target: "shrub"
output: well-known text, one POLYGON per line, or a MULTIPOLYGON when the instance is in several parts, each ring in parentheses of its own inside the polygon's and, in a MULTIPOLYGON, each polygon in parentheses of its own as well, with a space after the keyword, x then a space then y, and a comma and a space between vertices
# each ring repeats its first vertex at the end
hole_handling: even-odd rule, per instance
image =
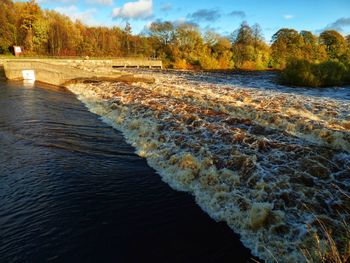
POLYGON ((201 68, 204 69, 219 69, 219 64, 217 60, 213 57, 205 54, 199 58, 199 63, 201 68))
POLYGON ((346 66, 346 70, 344 79, 345 83, 349 84, 350 82, 350 62, 348 62, 348 64, 346 66))
POLYGON ((286 67, 282 72, 278 81, 282 84, 296 86, 311 86, 313 87, 320 86, 320 81, 314 74, 314 72, 313 65, 309 62, 305 60, 293 60, 288 63, 286 67))
POLYGON ((174 64, 173 67, 173 68, 178 69, 188 69, 188 65, 185 59, 177 59, 174 64))
POLYGON ((315 66, 315 70, 317 73, 319 79, 321 79, 322 86, 332 86, 341 85, 344 81, 346 72, 346 68, 345 65, 340 62, 332 61, 327 61, 320 64, 316 65, 315 66))

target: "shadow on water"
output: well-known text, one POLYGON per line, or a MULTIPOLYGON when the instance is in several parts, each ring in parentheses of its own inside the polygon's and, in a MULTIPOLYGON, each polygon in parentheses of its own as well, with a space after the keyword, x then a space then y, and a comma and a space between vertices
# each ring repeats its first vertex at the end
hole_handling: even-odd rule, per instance
POLYGON ((251 256, 248 250, 242 246, 237 236, 223 223, 217 223, 210 219, 195 203, 192 197, 187 194, 171 190, 147 164, 145 160, 135 155, 132 147, 126 144, 121 134, 100 121, 97 116, 91 113, 69 92, 64 89, 38 86, 24 88, 22 84, 1 82, 0 87, 0 253, 1 262, 176 262, 249 262, 251 256))

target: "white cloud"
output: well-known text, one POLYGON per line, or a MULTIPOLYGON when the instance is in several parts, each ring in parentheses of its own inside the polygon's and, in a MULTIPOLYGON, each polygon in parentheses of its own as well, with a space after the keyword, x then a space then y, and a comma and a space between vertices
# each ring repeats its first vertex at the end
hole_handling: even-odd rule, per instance
POLYGON ((164 3, 161 7, 161 11, 167 12, 168 11, 172 10, 173 9, 172 4, 168 3, 164 3))
POLYGON ((79 11, 78 7, 74 5, 70 5, 72 6, 64 7, 56 7, 54 10, 65 15, 66 15, 72 19, 73 21, 78 20, 82 21, 84 24, 92 26, 97 25, 99 24, 93 19, 93 17, 97 11, 96 9, 88 9, 84 11, 79 11))
POLYGON ((144 19, 152 16, 153 12, 153 4, 152 0, 139 0, 135 2, 128 2, 123 5, 123 7, 119 8, 114 8, 112 12, 112 16, 113 18, 132 19, 144 19))
POLYGON ((180 18, 178 18, 178 19, 174 21, 175 25, 180 25, 184 24, 188 22, 186 18, 182 17, 180 18))
POLYGON ((113 0, 88 0, 86 1, 90 4, 96 4, 109 6, 113 5, 113 0))
POLYGON ((294 19, 294 15, 287 14, 286 13, 283 17, 288 20, 292 19, 293 17, 294 19))

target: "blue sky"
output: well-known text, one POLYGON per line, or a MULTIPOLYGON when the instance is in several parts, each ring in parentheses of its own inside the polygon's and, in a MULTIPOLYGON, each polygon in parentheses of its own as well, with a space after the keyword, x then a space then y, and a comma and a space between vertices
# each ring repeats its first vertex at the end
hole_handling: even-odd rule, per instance
POLYGON ((224 35, 228 35, 238 28, 241 22, 245 20, 250 24, 259 23, 262 29, 266 40, 269 41, 272 35, 279 29, 284 27, 293 28, 297 30, 309 30, 317 34, 326 29, 335 29, 346 35, 350 33, 350 0, 277 0, 180 0, 176 1, 172 0, 36 0, 43 9, 52 9, 65 14, 73 19, 79 19, 84 23, 88 25, 118 26, 124 27, 126 20, 130 23, 135 34, 139 33, 153 21, 172 21, 177 23, 190 22, 198 24, 202 30, 213 30, 224 35))

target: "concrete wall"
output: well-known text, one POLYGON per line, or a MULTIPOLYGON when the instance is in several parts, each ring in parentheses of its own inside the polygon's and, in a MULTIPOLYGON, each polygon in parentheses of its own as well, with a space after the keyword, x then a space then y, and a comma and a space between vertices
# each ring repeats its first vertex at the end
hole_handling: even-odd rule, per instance
POLYGON ((8 61, 5 59, 0 59, 0 66, 4 66, 2 65, 6 62, 4 61, 8 61))
POLYGON ((77 78, 84 78, 89 77, 90 73, 66 65, 62 65, 52 64, 46 62, 32 61, 10 60, 4 63, 5 74, 7 79, 12 80, 23 80, 22 70, 34 70, 36 80, 42 82, 51 84, 59 86, 72 79, 77 78))
MULTIPOLYGON (((112 66, 113 62, 109 60, 49 60, 47 59, 43 60, 35 59, 31 60, 27 59, 12 59, 4 62, 4 66, 6 78, 10 80, 23 80, 23 70, 33 70, 35 75, 35 80, 53 85, 62 86, 69 81, 80 79, 104 79, 125 81, 127 77, 135 79, 141 79, 141 78, 130 73, 122 72, 113 70, 112 66), (95 68, 102 68, 103 70, 96 71, 95 68)), ((148 77, 142 77, 142 81, 149 81, 148 77)))
POLYGON ((74 67, 81 68, 85 67, 89 68, 98 67, 143 67, 158 68, 162 68, 162 60, 153 60, 134 58, 124 58, 100 60, 91 59, 36 59, 16 58, 11 59, 0 59, 0 66, 6 61, 23 61, 40 62, 53 64, 58 65, 68 65, 74 67))

